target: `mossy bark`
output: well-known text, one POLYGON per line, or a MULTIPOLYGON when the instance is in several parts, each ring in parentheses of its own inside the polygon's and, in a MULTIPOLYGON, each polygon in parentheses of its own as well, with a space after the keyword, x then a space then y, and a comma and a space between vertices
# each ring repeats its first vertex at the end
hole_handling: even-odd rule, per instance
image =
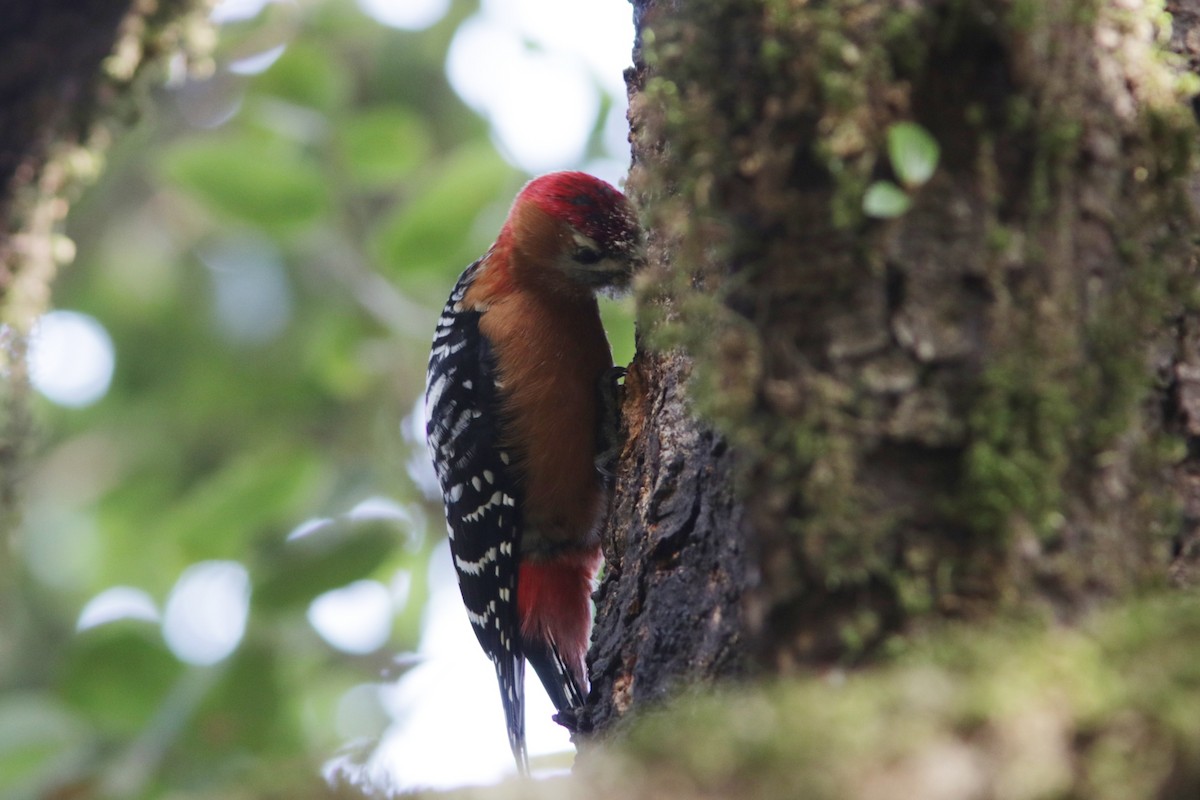
POLYGON ((1012 622, 981 627, 951 624, 884 666, 848 673, 836 669, 822 677, 769 680, 713 691, 687 693, 671 706, 635 716, 613 746, 591 753, 571 778, 526 782, 427 796, 471 798, 641 798, 691 800, 699 798, 921 800, 1063 800, 1190 799, 1200 795, 1200 734, 1193 711, 1200 700, 1200 604, 1195 596, 1180 593, 1097 613, 1076 629, 1012 622))
POLYGON ((734 673, 858 665, 903 649, 912 635, 952 620, 983 620, 1002 613, 1072 622, 1102 602, 1165 582, 1173 555, 1187 549, 1177 489, 1200 467, 1185 458, 1192 441, 1180 373, 1199 361, 1192 245, 1193 204, 1188 196, 1196 125, 1189 106, 1195 81, 1165 44, 1184 50, 1189 36, 1158 8, 1095 0, 888 2, 880 0, 635 0, 639 42, 630 79, 635 162, 629 188, 650 222, 655 270, 643 280, 639 379, 626 408, 637 428, 625 455, 606 546, 612 569, 599 594, 592 719, 601 731, 657 691, 628 695, 628 685, 661 687, 734 673), (903 120, 918 123, 940 144, 941 157, 930 181, 903 187, 912 207, 894 220, 870 218, 861 199, 874 181, 903 182, 888 155, 888 130, 903 120), (691 637, 679 636, 670 569, 698 576, 709 573, 737 576, 700 595, 691 637), (659 497, 681 508, 698 508, 710 486, 695 475, 729 475, 737 491, 712 520, 654 512, 659 497), (690 453, 683 472, 644 458, 648 439, 727 443, 690 453), (727 646, 747 658, 705 659, 722 648, 696 620, 726 619, 727 646), (674 676, 637 671, 644 654, 665 652, 674 676), (644 385, 672 401, 657 407, 639 400, 644 385), (673 542, 671 561, 648 555, 659 539, 673 542))
POLYGON ((37 656, 45 635, 25 613, 17 595, 28 588, 19 585, 18 571, 13 566, 13 535, 21 510, 21 481, 32 434, 28 404, 26 339, 35 318, 46 309, 57 267, 71 258, 74 247, 62 234, 61 225, 77 190, 98 175, 112 130, 136 113, 138 88, 145 85, 144 76, 161 68, 166 54, 184 55, 193 67, 205 64, 211 31, 202 0, 4 0, 0 5, 0 175, 0 670, 13 685, 21 685, 23 675, 46 669, 37 656))
MULTIPOLYGON (((1170 572, 1172 583, 1182 587, 1200 586, 1200 311, 1194 301, 1183 305, 1175 318, 1171 351, 1160 371, 1167 390, 1165 408, 1168 431, 1185 441, 1187 454, 1176 467, 1174 476, 1183 504, 1183 523, 1174 543, 1174 557, 1170 572)), ((1170 48, 1184 58, 1189 71, 1200 75, 1200 0, 1174 0, 1165 4, 1174 21, 1171 33, 1170 48)), ((1193 175, 1188 188, 1194 206, 1200 207, 1200 175, 1193 175)), ((1193 97, 1193 110, 1200 115, 1200 99, 1193 97)), ((1193 272, 1200 272, 1192 263, 1193 272)))
POLYGON ((39 244, 49 244, 49 227, 62 218, 62 211, 39 204, 40 184, 53 142, 64 136, 76 139, 91 115, 101 60, 112 51, 119 23, 130 7, 130 0, 98 0, 90 3, 42 2, 35 0, 8 0, 1 12, 5 21, 0 33, 0 51, 6 53, 0 71, 0 192, 0 321, 5 326, 0 335, 0 365, 4 373, 0 390, 0 520, 8 530, 17 504, 16 481, 28 426, 24 409, 25 374, 22 332, 35 312, 27 311, 23 306, 44 306, 49 277, 42 268, 45 259, 36 257, 39 244), (36 299, 16 301, 12 296, 19 287, 22 294, 36 299))
POLYGON ((648 715, 635 724, 625 742, 582 770, 571 797, 682 798, 778 798, 892 800, 919 798, 923 800, 1193 798, 1200 794, 1200 738, 1192 710, 1200 700, 1195 642, 1199 633, 1196 598, 1180 595, 1093 616, 1080 630, 1043 630, 1027 625, 999 625, 985 631, 952 626, 888 666, 828 680, 782 681, 689 697, 674 708, 648 715))

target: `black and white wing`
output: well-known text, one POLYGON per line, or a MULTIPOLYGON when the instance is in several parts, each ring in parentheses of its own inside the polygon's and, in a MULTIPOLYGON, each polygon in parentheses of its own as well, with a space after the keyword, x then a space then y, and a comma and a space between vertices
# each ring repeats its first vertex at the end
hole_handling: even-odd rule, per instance
POLYGON ((464 271, 449 298, 437 326, 427 373, 426 403, 427 441, 444 498, 451 550, 464 604, 477 638, 495 666, 507 722, 509 742, 520 770, 527 772, 523 695, 525 661, 520 647, 517 589, 520 518, 519 489, 509 453, 502 449, 500 400, 496 383, 495 353, 479 328, 481 311, 465 307, 464 298, 482 262, 477 261, 464 271))

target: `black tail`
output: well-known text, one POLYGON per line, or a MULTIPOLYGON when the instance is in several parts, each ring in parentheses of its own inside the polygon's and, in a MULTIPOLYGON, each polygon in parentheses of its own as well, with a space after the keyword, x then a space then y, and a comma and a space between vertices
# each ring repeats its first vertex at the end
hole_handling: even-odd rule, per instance
POLYGON ((522 776, 529 776, 528 758, 525 737, 524 687, 525 659, 520 653, 514 653, 511 657, 496 659, 495 664, 507 725, 508 740, 519 772, 522 776))
POLYGON ((584 691, 567 665, 553 641, 544 642, 522 639, 522 648, 558 711, 566 719, 572 719, 575 713, 584 703, 584 691))

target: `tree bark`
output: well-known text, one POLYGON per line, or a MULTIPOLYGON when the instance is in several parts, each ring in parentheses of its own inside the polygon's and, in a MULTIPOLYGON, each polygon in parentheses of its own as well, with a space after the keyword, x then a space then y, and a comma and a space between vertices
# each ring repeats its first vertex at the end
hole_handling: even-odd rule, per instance
MULTIPOLYGON (((1182 527, 1177 491, 1184 488, 1191 520, 1200 519, 1200 378, 1189 186, 1195 129, 1184 72, 1158 47, 1167 21, 1137 4, 1080 0, 902 3, 865 0, 789 3, 748 0, 634 0, 639 37, 629 81, 635 164, 628 187, 650 221, 653 271, 642 284, 641 349, 633 366, 625 411, 631 428, 604 546, 610 567, 598 595, 590 719, 599 732, 678 686, 741 673, 864 664, 947 620, 984 620, 1003 612, 1074 622, 1098 604, 1162 582, 1170 569, 1184 581, 1197 540, 1194 521, 1182 527), (863 193, 876 181, 903 183, 887 144, 892 125, 915 121, 941 145, 936 170, 926 184, 902 186, 912 206, 893 220, 864 214, 863 193)), ((1175 3, 1174 47, 1194 58, 1195 4, 1175 3)))
POLYGON ((597 597, 597 617, 616 623, 596 627, 590 673, 594 692, 608 701, 591 708, 583 729, 603 730, 611 726, 631 707, 655 703, 700 680, 742 674, 748 664, 742 601, 753 582, 742 507, 734 495, 734 456, 723 438, 691 416, 685 394, 691 362, 679 351, 665 354, 645 354, 631 366, 625 385, 624 415, 629 443, 618 478, 620 486, 605 534, 607 554, 605 577, 597 597))
POLYGON ((25 339, 35 318, 45 310, 58 263, 69 259, 70 249, 61 238, 61 225, 75 192, 99 171, 107 133, 121 109, 134 110, 132 97, 142 75, 159 65, 163 53, 192 54, 184 31, 187 14, 200 6, 195 0, 160 0, 152 4, 125 0, 3 0, 0 9, 0 143, 0 672, 20 686, 23 675, 38 675, 46 669, 36 656, 44 636, 17 597, 19 580, 12 563, 10 538, 19 518, 24 460, 31 440, 25 339))
POLYGON ((0 387, 0 527, 6 533, 14 521, 17 502, 17 484, 28 427, 24 405, 24 345, 20 335, 46 300, 54 260, 38 256, 49 247, 50 229, 60 221, 66 210, 39 203, 39 194, 57 195, 57 186, 44 193, 38 183, 43 180, 50 144, 64 138, 79 140, 93 114, 102 58, 112 52, 120 21, 130 8, 130 0, 95 0, 91 2, 8 0, 0 11, 0 50, 6 54, 0 67, 0 239, 0 322, 7 326, 0 336, 0 366, 5 374, 0 387))
MULTIPOLYGON (((1200 584, 1200 312, 1188 304, 1175 316, 1172 334, 1173 349, 1159 371, 1167 390, 1164 405, 1167 430, 1185 442, 1187 454, 1176 467, 1174 477, 1183 508, 1182 524, 1173 541, 1173 558, 1170 570, 1171 581, 1179 587, 1193 587, 1200 584)), ((1200 0, 1173 0, 1165 5, 1174 22, 1171 33, 1170 49, 1184 58, 1188 71, 1200 75, 1200 0)), ((1200 175, 1192 175, 1188 188, 1193 206, 1200 209, 1200 175)), ((1200 98, 1192 97, 1193 112, 1200 113, 1200 98)), ((1192 274, 1197 272, 1194 262, 1192 274)))
POLYGON ((131 7, 130 0, 88 0, 84 2, 42 2, 38 0, 9 0, 2 11, 5 22, 0 42, 6 55, 0 75, 0 89, 6 100, 0 108, 0 209, 6 219, 15 191, 33 181, 45 160, 50 143, 66 135, 78 140, 90 124, 95 105, 101 61, 113 51, 119 24, 131 7))

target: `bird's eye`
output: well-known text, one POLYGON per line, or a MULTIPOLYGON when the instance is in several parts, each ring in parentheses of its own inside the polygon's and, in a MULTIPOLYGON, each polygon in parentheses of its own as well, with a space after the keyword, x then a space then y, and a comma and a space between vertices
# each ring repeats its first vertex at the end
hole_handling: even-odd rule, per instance
POLYGON ((573 256, 574 260, 581 264, 590 265, 597 263, 602 259, 602 254, 599 250, 589 247, 580 247, 574 251, 573 256))

